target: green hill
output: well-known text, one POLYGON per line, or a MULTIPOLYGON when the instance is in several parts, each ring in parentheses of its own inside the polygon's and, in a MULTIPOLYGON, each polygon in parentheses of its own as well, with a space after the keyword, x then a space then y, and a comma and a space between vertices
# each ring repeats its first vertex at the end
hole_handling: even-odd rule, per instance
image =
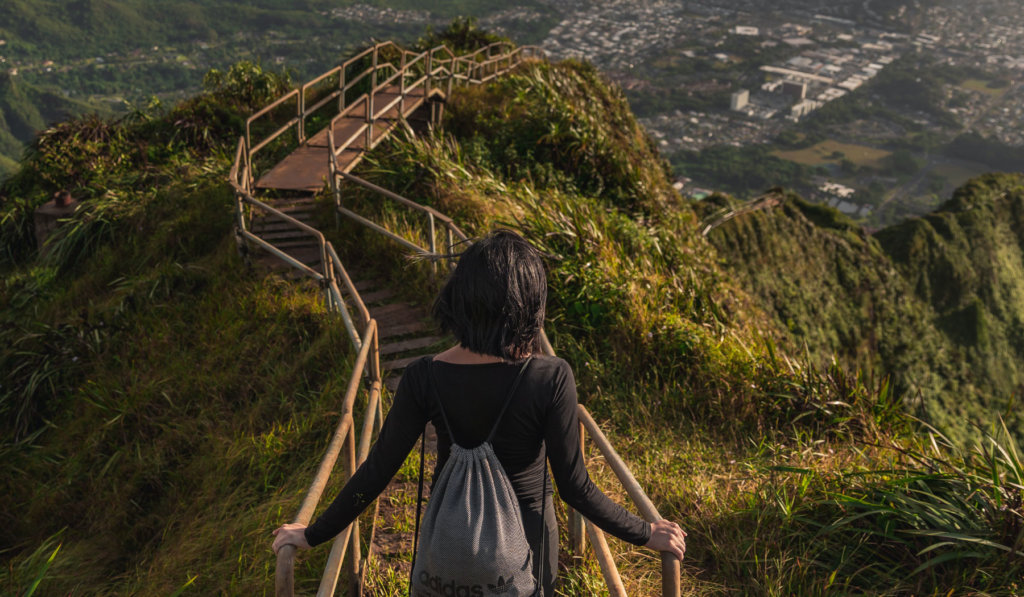
MULTIPOLYGON (((531 64, 482 88, 458 89, 440 131, 381 144, 365 161, 360 174, 449 214, 472 235, 500 225, 516 227, 546 254, 550 285, 548 332, 558 352, 574 366, 582 397, 665 517, 680 521, 690 534, 684 582, 688 594, 1012 594, 1019 591, 1022 468, 1008 437, 977 451, 924 435, 900 410, 909 382, 891 385, 878 378, 888 364, 871 355, 876 346, 915 373, 913 341, 945 342, 928 324, 931 315, 877 242, 828 213, 791 198, 775 211, 744 215, 704 238, 700 233, 704 207, 673 195, 665 167, 617 89, 585 63, 531 64), (837 304, 818 315, 807 303, 853 289, 861 319, 841 326, 850 310, 837 304), (875 380, 841 364, 821 365, 819 354, 833 347, 851 361, 874 363, 875 380), (907 337, 862 339, 908 318, 907 337), (803 277, 780 270, 777 285, 764 280, 788 258, 803 277), (784 231, 805 247, 772 248, 784 231), (818 275, 827 292, 802 281, 818 275), (741 266, 741 253, 765 260, 741 266), (805 357, 803 337, 815 353, 805 357)), ((38 580, 38 594, 267 594, 274 582, 268 532, 294 513, 328 439, 353 355, 341 323, 323 311, 316 287, 243 264, 232 232, 233 200, 225 179, 241 121, 290 85, 280 77, 240 63, 217 86, 169 111, 116 122, 84 117, 51 127, 35 141, 17 173, 0 188, 0 555, 0 593, 23 594, 38 580), (28 225, 32 211, 56 187, 72 187, 86 200, 45 258, 37 255, 28 225)), ((406 280, 402 297, 422 302, 435 288, 398 249, 370 230, 336 222, 326 199, 320 225, 352 267, 372 267, 382 278, 406 280)), ((649 555, 611 541, 631 595, 658 592, 657 564, 649 555)), ((561 595, 599 594, 602 582, 593 562, 562 572, 561 595)), ((297 576, 300 591, 310 591, 328 554, 322 549, 302 556, 297 576)), ((592 474, 617 500, 625 496, 595 457, 592 474)), ((354 193, 345 196, 353 208, 372 211, 380 204, 354 193)), ((400 594, 403 579, 379 579, 400 594)), ((377 214, 406 226, 399 213, 377 214)))
POLYGON ((791 348, 799 351, 805 346, 823 364, 835 356, 846 366, 859 368, 875 377, 892 374, 911 412, 961 438, 977 434, 975 427, 988 428, 996 414, 1003 414, 1019 438, 1024 436, 1024 423, 1011 405, 1021 389, 1022 335, 1024 263, 1021 259, 1023 176, 995 175, 976 179, 957 191, 953 199, 929 216, 881 230, 872 237, 835 210, 790 197, 775 209, 742 215, 713 230, 709 237, 725 258, 725 265, 783 326, 782 336, 791 348))
POLYGON ((16 76, 0 72, 0 181, 13 172, 26 144, 31 141, 37 132, 43 130, 49 124, 67 119, 71 116, 92 112, 103 112, 91 104, 64 97, 56 91, 24 83, 16 76))
MULTIPOLYGON (((971 181, 956 191, 952 199, 928 216, 910 220, 879 232, 876 237, 896 265, 916 297, 931 308, 931 323, 947 338, 952 347, 951 361, 966 363, 966 371, 943 408, 950 421, 958 419, 985 419, 978 414, 1005 411, 1012 417, 1020 410, 1012 405, 1024 387, 1024 227, 1024 175, 988 175, 971 181)), ((1024 426, 1017 420, 1018 437, 1024 437, 1024 426)))

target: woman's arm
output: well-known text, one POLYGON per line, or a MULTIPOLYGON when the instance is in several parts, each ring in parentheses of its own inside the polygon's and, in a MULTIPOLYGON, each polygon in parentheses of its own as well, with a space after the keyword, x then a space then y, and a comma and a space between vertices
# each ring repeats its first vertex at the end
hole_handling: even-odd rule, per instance
POLYGON ((399 384, 392 407, 389 411, 377 440, 369 452, 367 458, 329 506, 312 525, 285 524, 273 532, 277 537, 274 542, 275 553, 281 545, 292 544, 300 548, 312 547, 331 539, 349 525, 382 492, 402 464, 422 432, 428 417, 416 397, 416 391, 407 370, 399 384))
POLYGON ((545 435, 549 461, 561 496, 569 505, 607 532, 625 541, 657 550, 671 552, 681 559, 685 550, 685 533, 674 523, 663 520, 650 524, 616 504, 595 486, 589 476, 580 446, 576 386, 571 369, 566 363, 563 374, 556 381, 551 406, 546 418, 545 435))

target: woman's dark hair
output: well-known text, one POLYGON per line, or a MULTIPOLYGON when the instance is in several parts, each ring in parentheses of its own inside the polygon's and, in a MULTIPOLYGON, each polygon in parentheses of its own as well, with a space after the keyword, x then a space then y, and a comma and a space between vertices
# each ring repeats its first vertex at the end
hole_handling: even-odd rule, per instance
POLYGON ((539 252, 520 236, 509 230, 499 229, 478 240, 461 255, 457 265, 434 302, 433 314, 443 330, 452 333, 461 346, 473 352, 514 360, 524 358, 533 351, 544 322, 547 289, 545 269, 539 252))

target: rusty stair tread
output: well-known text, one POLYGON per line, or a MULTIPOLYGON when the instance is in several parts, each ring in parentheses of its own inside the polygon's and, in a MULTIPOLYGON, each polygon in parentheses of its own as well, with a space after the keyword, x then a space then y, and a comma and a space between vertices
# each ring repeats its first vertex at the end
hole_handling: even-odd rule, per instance
POLYGON ((321 254, 318 246, 305 248, 300 247, 287 251, 292 257, 307 265, 319 265, 321 260, 321 254))
MULTIPOLYGON (((254 211, 252 219, 253 225, 259 224, 270 225, 291 225, 288 220, 283 219, 275 214, 254 211)), ((289 211, 281 211, 287 216, 294 219, 302 220, 311 219, 314 214, 314 210, 300 210, 294 209, 289 211)))
POLYGON ((383 356, 402 353, 407 351, 420 349, 435 345, 444 340, 442 336, 425 336, 406 340, 393 342, 381 345, 379 348, 379 354, 383 356))
POLYGON ((316 248, 319 254, 319 243, 307 236, 307 238, 291 240, 277 240, 269 243, 279 249, 310 248, 316 248))
POLYGON ((275 242, 279 240, 296 239, 303 239, 307 243, 319 244, 309 232, 298 228, 293 227, 289 229, 273 230, 266 230, 253 232, 258 236, 264 240, 272 242, 272 244, 278 244, 275 242))
POLYGON ((375 318, 382 327, 389 327, 429 320, 426 313, 418 309, 408 309, 388 312, 382 315, 370 308, 370 315, 375 318))
POLYGON ((328 150, 323 147, 315 147, 304 145, 296 149, 258 179, 256 187, 262 189, 270 189, 293 190, 315 192, 325 187, 328 168, 328 150))
POLYGON ((423 332, 428 330, 427 325, 421 321, 414 322, 395 325, 390 325, 382 326, 379 332, 379 338, 383 339, 423 332))
POLYGON ((375 290, 361 295, 364 304, 375 303, 383 301, 394 297, 394 291, 388 288, 384 288, 379 290, 375 290))
MULTIPOLYGON (((298 229, 294 223, 282 220, 278 218, 267 217, 267 218, 254 219, 250 227, 254 231, 276 231, 288 229, 298 229)), ((311 214, 297 214, 291 216, 303 223, 309 223, 312 219, 311 214), (301 215, 304 217, 299 217, 301 215)))
POLYGON ((410 303, 399 302, 397 303, 391 303, 379 306, 371 307, 370 310, 373 317, 382 319, 393 314, 413 313, 422 317, 423 312, 410 303))
POLYGON ((302 207, 307 206, 314 206, 316 203, 315 195, 309 194, 305 194, 296 197, 278 198, 268 199, 264 202, 269 204, 278 209, 282 210, 302 207))
POLYGON ((391 360, 381 363, 382 370, 395 371, 403 369, 417 360, 421 359, 425 355, 416 355, 414 356, 391 360))

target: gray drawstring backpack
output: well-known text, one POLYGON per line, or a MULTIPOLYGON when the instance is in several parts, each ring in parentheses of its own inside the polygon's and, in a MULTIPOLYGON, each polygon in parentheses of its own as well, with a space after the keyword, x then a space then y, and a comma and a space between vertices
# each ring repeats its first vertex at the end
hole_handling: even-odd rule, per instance
POLYGON ((491 443, 496 430, 530 362, 529 358, 523 364, 485 441, 475 448, 467 449, 457 444, 433 378, 433 361, 428 368, 430 387, 438 403, 451 439, 450 456, 437 476, 421 525, 420 520, 423 480, 423 447, 421 442, 420 477, 412 571, 410 581, 410 597, 484 597, 492 595, 511 597, 532 597, 541 595, 542 572, 535 579, 532 568, 532 552, 526 537, 518 502, 510 481, 494 452, 491 443))

